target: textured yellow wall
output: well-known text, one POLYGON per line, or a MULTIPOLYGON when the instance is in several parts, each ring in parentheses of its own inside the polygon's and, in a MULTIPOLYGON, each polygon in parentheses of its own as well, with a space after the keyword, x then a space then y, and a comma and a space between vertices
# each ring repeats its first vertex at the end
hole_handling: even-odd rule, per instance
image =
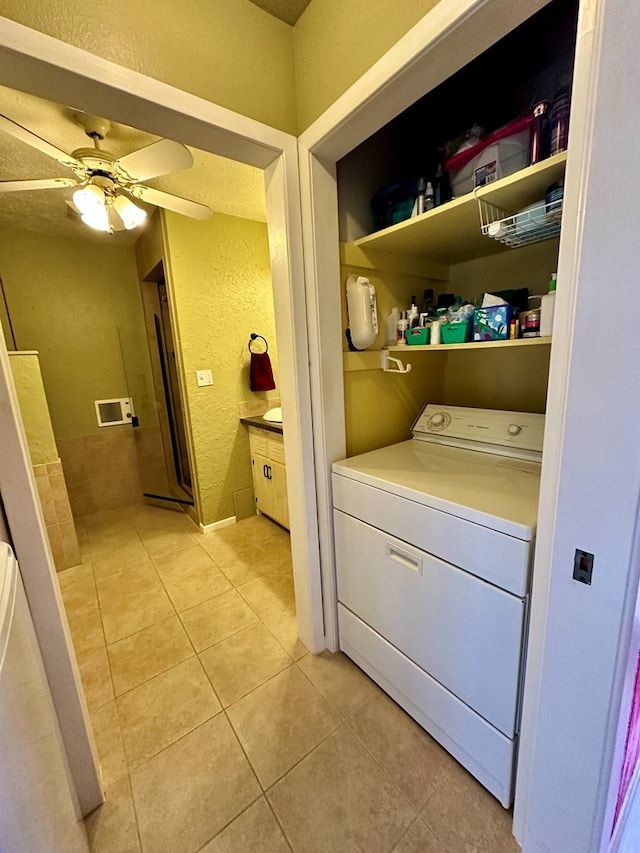
MULTIPOLYGON (((379 369, 344 373, 346 446, 348 457, 410 438, 410 428, 417 415, 426 402, 443 402, 444 376, 440 359, 436 362, 417 356, 410 374, 401 376, 383 372, 379 369)), ((433 288, 436 292, 446 289, 444 282, 432 281, 423 277, 386 270, 375 270, 342 263, 341 268, 341 285, 343 292, 348 275, 363 275, 368 277, 376 289, 379 331, 378 339, 371 349, 380 349, 385 343, 386 318, 395 305, 401 311, 409 308, 412 294, 422 299, 424 289, 433 288)), ((344 331, 347 325, 346 300, 342 297, 343 351, 348 348, 344 331)))
POLYGON ((3 0, 0 13, 6 17, 119 64, 291 133, 296 133, 296 114, 291 27, 260 9, 248 0, 184 0, 179 4, 146 0, 124 3, 119 0, 103 0, 99 3, 87 3, 82 0, 3 0))
POLYGON ((294 50, 299 132, 305 129, 317 118, 412 27, 437 4, 438 0, 351 0, 313 0, 294 27, 294 50))
POLYGON ((10 352, 10 364, 28 444, 32 463, 34 465, 56 462, 59 458, 56 445, 39 364, 38 356, 34 353, 24 354, 10 352))
MULTIPOLYGON (((84 240, 45 236, 16 229, 3 229, 3 238, 0 242, 0 269, 17 344, 21 350, 39 350, 41 370, 56 439, 104 433, 97 425, 93 400, 128 396, 120 339, 121 332, 129 338, 137 333, 144 335, 144 325, 133 247, 117 245, 117 238, 84 240)), ((110 427, 110 431, 124 430, 130 427, 110 427)))
POLYGON ((270 265, 266 225, 262 223, 216 213, 206 222, 197 222, 168 212, 165 217, 169 283, 176 322, 176 347, 181 350, 184 383, 195 459, 195 476, 201 522, 208 524, 234 515, 233 494, 252 486, 247 428, 239 424, 239 401, 279 395, 279 390, 258 396, 249 390, 247 345, 251 331, 268 338, 276 383, 278 379, 270 265), (197 387, 195 371, 209 368, 213 371, 214 386, 197 387))

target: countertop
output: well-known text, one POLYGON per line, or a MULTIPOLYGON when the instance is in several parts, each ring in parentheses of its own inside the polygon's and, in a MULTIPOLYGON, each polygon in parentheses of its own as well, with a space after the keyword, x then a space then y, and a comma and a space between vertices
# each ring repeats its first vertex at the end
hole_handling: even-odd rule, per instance
POLYGON ((240 419, 240 422, 248 426, 252 426, 277 433, 283 434, 283 424, 264 420, 263 416, 253 416, 251 417, 245 417, 240 419))

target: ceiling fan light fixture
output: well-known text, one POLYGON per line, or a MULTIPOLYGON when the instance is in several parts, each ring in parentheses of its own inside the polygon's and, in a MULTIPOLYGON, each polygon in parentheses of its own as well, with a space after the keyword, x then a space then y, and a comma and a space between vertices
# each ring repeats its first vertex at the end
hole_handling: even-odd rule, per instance
POLYGON ((106 212, 106 202, 105 195, 102 189, 94 184, 89 184, 77 190, 73 194, 73 203, 81 214, 86 215, 91 215, 94 211, 102 209, 106 212))
POLYGON ((97 206, 92 210, 91 210, 86 213, 81 214, 81 219, 83 223, 96 230, 107 232, 111 232, 111 227, 108 216, 108 212, 106 207, 101 208, 97 206))
POLYGON ((147 214, 143 209, 137 206, 131 201, 123 195, 118 195, 113 204, 114 209, 115 209, 127 230, 135 229, 145 221, 147 214))

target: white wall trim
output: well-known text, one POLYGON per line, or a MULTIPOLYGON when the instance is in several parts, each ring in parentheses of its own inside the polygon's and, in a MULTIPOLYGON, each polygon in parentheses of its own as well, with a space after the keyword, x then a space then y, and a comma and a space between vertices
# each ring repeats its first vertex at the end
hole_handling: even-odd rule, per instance
POLYGON ((236 524, 237 520, 235 515, 209 524, 204 524, 200 523, 199 526, 200 531, 204 534, 236 524))

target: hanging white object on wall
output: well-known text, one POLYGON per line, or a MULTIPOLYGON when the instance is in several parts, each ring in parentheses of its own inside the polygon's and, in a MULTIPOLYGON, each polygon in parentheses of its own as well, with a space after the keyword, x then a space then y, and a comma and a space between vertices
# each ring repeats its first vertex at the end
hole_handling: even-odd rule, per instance
POLYGON ((378 326, 375 288, 367 277, 352 275, 347 278, 346 287, 349 328, 348 333, 351 344, 358 350, 366 349, 376 341, 378 333, 378 326))

